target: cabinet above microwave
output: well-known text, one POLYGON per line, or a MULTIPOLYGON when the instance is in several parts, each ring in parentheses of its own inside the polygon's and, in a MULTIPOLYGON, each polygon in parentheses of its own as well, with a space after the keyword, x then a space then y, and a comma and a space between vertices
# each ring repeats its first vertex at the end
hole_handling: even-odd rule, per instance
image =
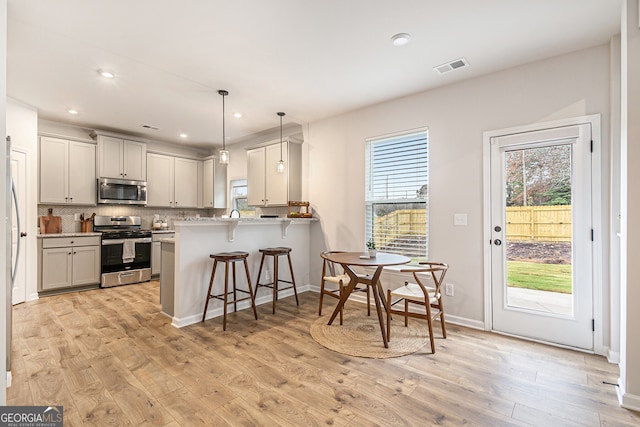
POLYGON ((98 176, 101 178, 110 178, 130 180, 146 181, 147 177, 146 154, 147 150, 146 143, 124 139, 116 137, 99 134, 93 134, 97 137, 98 159, 98 176))

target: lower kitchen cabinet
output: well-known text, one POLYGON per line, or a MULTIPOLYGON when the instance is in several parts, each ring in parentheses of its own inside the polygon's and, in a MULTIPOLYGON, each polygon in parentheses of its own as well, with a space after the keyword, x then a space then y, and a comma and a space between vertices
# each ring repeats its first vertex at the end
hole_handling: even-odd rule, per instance
POLYGON ((151 272, 152 276, 160 275, 162 266, 161 257, 161 239, 174 238, 176 233, 157 233, 153 233, 152 249, 151 272))
POLYGON ((45 238, 39 239, 39 278, 38 291, 46 291, 100 284, 100 236, 88 236, 86 237, 67 237, 45 238))

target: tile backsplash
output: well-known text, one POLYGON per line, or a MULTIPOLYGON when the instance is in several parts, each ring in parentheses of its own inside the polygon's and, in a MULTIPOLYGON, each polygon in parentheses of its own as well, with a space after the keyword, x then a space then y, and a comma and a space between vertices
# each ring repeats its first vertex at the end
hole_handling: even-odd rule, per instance
MULTIPOLYGON (((120 205, 75 206, 65 205, 38 205, 38 217, 47 215, 49 207, 53 209, 53 215, 62 217, 62 232, 81 232, 81 222, 74 219, 76 214, 84 214, 84 218, 88 218, 94 213, 101 215, 140 216, 142 221, 142 229, 151 229, 155 213, 159 215, 162 220, 166 217, 169 229, 172 229, 174 221, 187 217, 194 217, 198 215, 202 217, 206 217, 219 216, 228 214, 228 209, 192 209, 158 208, 120 205)), ((39 221, 37 225, 39 232, 39 221)))

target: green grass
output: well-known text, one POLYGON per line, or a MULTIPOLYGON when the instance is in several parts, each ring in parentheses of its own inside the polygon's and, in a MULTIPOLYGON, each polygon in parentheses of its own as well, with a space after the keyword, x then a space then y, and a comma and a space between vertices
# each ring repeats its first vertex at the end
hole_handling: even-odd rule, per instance
POLYGON ((572 265, 564 264, 547 264, 516 261, 507 261, 508 274, 507 281, 509 287, 513 287, 547 291, 570 294, 572 291, 572 265))

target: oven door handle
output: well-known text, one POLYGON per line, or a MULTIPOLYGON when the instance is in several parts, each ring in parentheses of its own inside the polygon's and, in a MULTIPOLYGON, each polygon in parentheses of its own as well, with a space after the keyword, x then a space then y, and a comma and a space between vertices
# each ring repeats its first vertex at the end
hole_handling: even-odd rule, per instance
POLYGON ((117 245, 124 244, 125 241, 132 241, 135 243, 151 243, 153 238, 149 237, 148 238, 144 238, 124 239, 106 239, 102 240, 102 244, 103 246, 110 245, 117 245))

